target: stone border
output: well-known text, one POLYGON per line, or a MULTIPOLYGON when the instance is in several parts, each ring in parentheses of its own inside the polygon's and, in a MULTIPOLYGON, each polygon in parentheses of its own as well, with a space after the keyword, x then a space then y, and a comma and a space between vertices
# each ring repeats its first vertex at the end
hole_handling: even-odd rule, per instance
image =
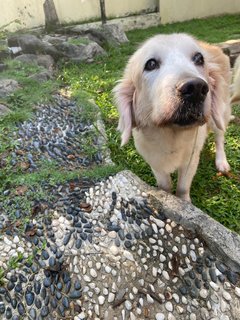
POLYGON ((196 233, 204 241, 205 241, 209 248, 216 254, 235 272, 240 272, 240 236, 236 233, 231 231, 199 209, 193 205, 161 190, 157 190, 157 188, 152 188, 142 181, 130 171, 125 171, 124 174, 130 179, 132 179, 140 185, 147 192, 150 197, 151 201, 155 208, 161 208, 165 215, 169 218, 180 224, 184 227, 196 233))
MULTIPOLYGON (((112 19, 107 20, 107 24, 121 24, 124 30, 124 31, 128 31, 136 29, 145 29, 151 27, 160 25, 160 15, 158 11, 157 13, 153 13, 138 15, 112 19)), ((77 32, 98 27, 102 25, 101 21, 96 21, 98 22, 80 24, 78 25, 74 25, 65 27, 64 29, 68 30, 70 29, 77 32)))

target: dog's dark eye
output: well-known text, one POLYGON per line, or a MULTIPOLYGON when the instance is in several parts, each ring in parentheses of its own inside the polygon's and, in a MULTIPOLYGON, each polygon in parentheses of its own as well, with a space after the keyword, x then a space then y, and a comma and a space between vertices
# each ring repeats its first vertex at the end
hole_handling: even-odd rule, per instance
POLYGON ((203 66, 204 64, 204 59, 203 55, 199 52, 198 52, 192 57, 192 61, 193 61, 195 65, 199 66, 203 66))
POLYGON ((144 70, 149 71, 155 70, 155 69, 159 68, 159 62, 154 59, 151 59, 147 61, 145 65, 144 70))

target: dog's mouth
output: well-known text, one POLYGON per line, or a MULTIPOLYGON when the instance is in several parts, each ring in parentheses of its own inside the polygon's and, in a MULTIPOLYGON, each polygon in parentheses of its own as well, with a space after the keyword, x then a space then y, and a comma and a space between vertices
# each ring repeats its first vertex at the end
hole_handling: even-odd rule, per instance
POLYGON ((184 102, 182 102, 176 109, 174 113, 172 115, 168 122, 174 124, 181 126, 201 125, 205 124, 207 120, 204 113, 204 102, 196 104, 191 104, 184 102))
POLYGON ((205 106, 205 102, 209 89, 208 85, 203 79, 197 78, 190 78, 180 81, 175 87, 174 91, 176 98, 176 105, 172 114, 169 120, 170 123, 175 124, 180 126, 203 125, 206 121, 204 112, 205 106))

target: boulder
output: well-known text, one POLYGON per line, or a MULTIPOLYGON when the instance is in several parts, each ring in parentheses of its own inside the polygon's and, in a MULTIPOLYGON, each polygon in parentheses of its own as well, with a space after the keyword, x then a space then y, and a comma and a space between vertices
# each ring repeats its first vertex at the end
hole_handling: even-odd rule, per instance
POLYGON ((52 56, 55 60, 57 60, 62 57, 64 57, 62 53, 56 50, 56 49, 51 43, 45 42, 41 40, 37 37, 35 35, 29 34, 25 34, 21 35, 18 35, 12 36, 8 38, 8 46, 11 47, 21 47, 23 53, 32 54, 48 54, 52 56))
POLYGON ((103 48, 99 46, 96 42, 92 42, 86 45, 82 44, 78 45, 74 45, 67 42, 57 45, 57 49, 62 51, 71 61, 76 62, 81 62, 83 61, 92 62, 94 58, 98 55, 102 55, 106 54, 106 53, 103 48))
POLYGON ((6 64, 2 63, 0 63, 0 72, 1 72, 5 71, 8 67, 6 64))
POLYGON ((4 98, 18 89, 19 89, 19 85, 17 81, 12 79, 1 79, 0 82, 0 98, 4 98))
POLYGON ((0 104, 0 117, 2 117, 6 115, 12 111, 9 109, 9 108, 2 104, 0 104))
POLYGON ((67 41, 67 37, 64 35, 45 35, 42 39, 43 42, 47 42, 53 45, 59 44, 63 42, 67 41))
POLYGON ((217 44, 223 51, 225 54, 229 56, 230 60, 231 66, 233 66, 236 59, 240 54, 240 39, 235 39, 237 40, 228 40, 228 41, 217 44))
POLYGON ((15 60, 25 63, 30 64, 36 64, 43 67, 48 70, 52 71, 53 70, 54 62, 53 58, 49 55, 44 55, 28 54, 24 54, 15 58, 15 60))
POLYGON ((71 29, 72 32, 77 33, 82 35, 86 35, 92 40, 96 42, 101 45, 104 43, 106 43, 112 46, 115 46, 124 43, 128 42, 127 36, 126 35, 123 29, 121 24, 106 24, 104 25, 97 25, 93 28, 88 28, 80 26, 80 25, 75 27, 71 29))
POLYGON ((42 49, 42 42, 39 38, 34 35, 30 34, 21 34, 23 35, 18 35, 10 36, 8 39, 8 46, 11 47, 21 47, 23 52, 26 53, 30 53, 34 54, 42 49))
POLYGON ((8 49, 7 48, 4 48, 0 49, 0 61, 2 61, 10 57, 10 53, 8 49))
POLYGON ((34 80, 40 83, 46 82, 47 81, 51 79, 52 77, 51 73, 49 71, 45 70, 46 71, 43 71, 39 73, 34 74, 30 76, 29 77, 29 78, 34 80))

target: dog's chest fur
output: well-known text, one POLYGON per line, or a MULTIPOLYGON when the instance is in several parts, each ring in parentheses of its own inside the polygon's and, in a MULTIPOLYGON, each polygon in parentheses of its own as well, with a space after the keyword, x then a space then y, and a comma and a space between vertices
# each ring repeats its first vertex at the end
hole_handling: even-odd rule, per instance
POLYGON ((161 128, 157 127, 152 127, 141 129, 134 129, 133 134, 136 148, 142 156, 150 165, 154 170, 159 171, 159 170, 167 173, 171 173, 180 168, 186 164, 186 159, 191 160, 192 152, 199 152, 202 148, 207 135, 207 125, 202 125, 204 126, 186 129, 166 127, 161 128))

